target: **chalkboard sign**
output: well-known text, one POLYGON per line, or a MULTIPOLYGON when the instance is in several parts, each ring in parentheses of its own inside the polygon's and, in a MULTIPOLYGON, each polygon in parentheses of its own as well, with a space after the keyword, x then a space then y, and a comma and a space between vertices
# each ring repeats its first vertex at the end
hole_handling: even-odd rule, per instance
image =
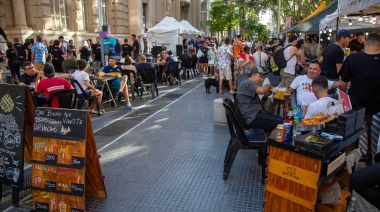
POLYGON ((35 108, 34 129, 34 136, 42 137, 55 138, 75 140, 85 140, 86 132, 86 111, 72 110, 63 109, 47 108, 35 108))
POLYGON ((0 182, 10 185, 17 188, 22 187, 24 162, 24 144, 25 110, 25 101, 26 87, 22 86, 8 85, 0 85, 0 182))

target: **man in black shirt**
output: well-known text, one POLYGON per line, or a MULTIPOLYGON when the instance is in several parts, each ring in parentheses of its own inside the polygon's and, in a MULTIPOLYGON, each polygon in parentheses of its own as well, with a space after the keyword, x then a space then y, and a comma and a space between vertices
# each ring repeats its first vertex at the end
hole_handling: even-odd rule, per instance
POLYGON ((20 77, 19 85, 29 85, 29 86, 35 83, 38 75, 39 73, 40 72, 36 70, 33 64, 30 63, 32 62, 27 61, 23 63, 22 67, 25 73, 20 77))
MULTIPOLYGON (((25 61, 22 65, 22 67, 25 72, 20 78, 19 85, 28 86, 29 86, 30 90, 33 91, 35 86, 35 85, 38 75, 43 75, 43 71, 41 72, 37 71, 32 63, 28 61, 25 61)), ((38 106, 42 106, 47 105, 48 102, 45 96, 31 96, 36 99, 35 100, 38 106)))
MULTIPOLYGON (((73 56, 76 58, 77 58, 77 53, 76 52, 77 50, 75 46, 74 45, 73 40, 69 40, 69 46, 72 51, 73 56)), ((69 52, 68 50, 67 54, 69 52)))
POLYGON ((361 52, 364 49, 365 37, 363 32, 361 31, 360 31, 356 33, 356 39, 354 39, 349 43, 353 43, 357 45, 361 48, 361 52))
POLYGON ((346 92, 348 82, 352 81, 348 92, 351 101, 352 107, 365 107, 367 115, 377 114, 380 110, 380 74, 379 70, 380 58, 380 33, 370 33, 368 36, 364 51, 349 55, 346 59, 342 67, 341 73, 341 79, 339 83, 339 87, 341 91, 346 92))
POLYGON ((343 29, 338 32, 336 41, 334 44, 330 44, 325 50, 324 52, 322 65, 321 67, 322 71, 321 75, 332 81, 338 81, 339 79, 339 75, 338 75, 343 63, 344 57, 344 53, 342 49, 343 48, 348 45, 352 38, 352 36, 350 32, 346 30, 343 29))
POLYGON ((18 38, 14 38, 14 47, 16 48, 20 62, 21 66, 22 65, 24 61, 25 63, 26 58, 27 50, 24 45, 23 45, 19 43, 19 39, 18 38))
POLYGON ((139 52, 140 45, 137 39, 135 34, 132 34, 133 46, 133 58, 134 60, 138 60, 139 52))
POLYGON ((91 46, 92 52, 92 65, 91 69, 94 71, 97 71, 100 66, 101 60, 101 44, 100 39, 98 36, 96 39, 96 43, 91 46))
POLYGON ((122 46, 122 57, 124 58, 128 55, 132 57, 131 52, 133 51, 133 47, 129 44, 128 45, 128 40, 126 37, 124 40, 124 44, 122 46))

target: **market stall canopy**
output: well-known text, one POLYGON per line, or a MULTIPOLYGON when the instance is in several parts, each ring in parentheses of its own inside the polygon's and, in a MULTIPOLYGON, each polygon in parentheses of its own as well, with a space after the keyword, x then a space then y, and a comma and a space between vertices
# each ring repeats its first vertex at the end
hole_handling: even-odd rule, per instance
POLYGON ((193 34, 195 33, 185 27, 176 20, 175 18, 166 16, 166 17, 153 27, 148 29, 148 33, 153 33, 151 34, 160 33, 176 32, 179 34, 193 34))
POLYGON ((339 0, 338 3, 338 15, 341 17, 347 15, 351 16, 372 15, 380 15, 380 0, 339 0))
POLYGON ((330 14, 334 12, 337 8, 337 6, 338 0, 334 0, 332 3, 327 6, 321 11, 312 17, 282 32, 282 33, 295 32, 311 33, 316 34, 319 32, 319 28, 320 20, 330 14))
POLYGON ((180 23, 181 24, 187 29, 197 34, 204 34, 204 32, 200 31, 191 25, 188 21, 184 20, 181 20, 180 23))
POLYGON ((311 14, 301 21, 301 22, 305 22, 304 21, 309 19, 310 18, 314 16, 323 10, 326 6, 326 5, 325 1, 323 1, 316 10, 314 10, 311 14))
MULTIPOLYGON (((341 17, 339 20, 339 28, 341 29, 354 30, 359 29, 361 30, 372 29, 380 27, 379 16, 352 16, 345 18, 341 17), (374 23, 374 17, 376 21, 374 23), (351 21, 351 26, 350 24, 351 21)), ((331 28, 332 32, 336 30, 337 19, 338 17, 338 10, 335 11, 335 12, 329 15, 328 15, 320 22, 319 29, 321 31, 327 30, 331 28)))

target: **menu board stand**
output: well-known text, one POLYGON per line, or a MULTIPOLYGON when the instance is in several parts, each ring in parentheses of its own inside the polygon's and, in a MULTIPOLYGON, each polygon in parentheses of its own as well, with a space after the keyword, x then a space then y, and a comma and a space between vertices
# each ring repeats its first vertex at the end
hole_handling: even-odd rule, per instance
POLYGON ((38 211, 76 211, 81 212, 85 211, 85 195, 93 196, 103 198, 107 197, 95 141, 90 117, 88 111, 50 108, 36 108, 35 113, 32 152, 32 186, 33 210, 38 211))
POLYGON ((23 187, 24 173, 24 159, 27 164, 30 161, 32 141, 31 131, 33 131, 34 111, 34 105, 29 91, 26 86, 22 86, 6 84, 0 84, 0 196, 2 196, 2 183, 12 186, 12 202, 13 206, 18 207, 19 205, 19 189, 23 187))

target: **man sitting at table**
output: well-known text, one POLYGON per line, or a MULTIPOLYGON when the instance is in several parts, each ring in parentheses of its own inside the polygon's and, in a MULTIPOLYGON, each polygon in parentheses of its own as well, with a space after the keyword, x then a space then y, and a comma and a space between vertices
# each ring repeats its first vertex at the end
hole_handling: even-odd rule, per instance
MULTIPOLYGON (((44 74, 40 73, 37 77, 35 88, 35 93, 39 93, 43 92, 46 98, 49 99, 50 95, 50 94, 61 91, 70 89, 74 89, 70 82, 65 79, 61 78, 55 78, 55 70, 52 64, 46 64, 44 67, 44 74)), ((53 99, 51 107, 58 108, 59 108, 59 102, 58 98, 54 98, 56 99, 53 99)))
MULTIPOLYGON (((136 68, 139 73, 142 70, 147 69, 151 70, 155 70, 155 68, 154 64, 150 62, 146 62, 146 56, 142 54, 141 53, 138 57, 138 59, 139 63, 135 65, 136 68)), ((151 80, 154 81, 156 80, 155 76, 154 74, 154 79, 151 80)))
POLYGON ((122 69, 121 67, 116 65, 116 60, 112 57, 111 56, 108 60, 108 66, 107 66, 103 68, 103 72, 105 73, 105 76, 114 76, 118 78, 109 81, 110 84, 112 89, 118 90, 118 96, 120 97, 123 95, 126 102, 126 109, 131 111, 132 107, 129 98, 128 88, 127 84, 128 78, 126 75, 122 76, 122 69))
MULTIPOLYGON (((288 94, 289 92, 291 97, 294 90, 296 90, 297 98, 297 104, 301 104, 303 106, 309 105, 309 104, 314 102, 317 101, 317 98, 313 92, 311 84, 312 84, 313 79, 314 79, 319 76, 321 72, 321 68, 320 64, 316 61, 312 61, 309 66, 306 75, 300 75, 295 78, 291 84, 288 90, 288 94)), ((339 82, 333 81, 328 80, 328 89, 335 88, 339 87, 339 82)))
MULTIPOLYGON (((38 76, 40 72, 36 70, 33 64, 30 63, 32 62, 27 61, 22 64, 22 67, 25 73, 20 77, 19 85, 27 86, 33 91, 38 76)), ((45 96, 37 96, 36 99, 37 105, 40 106, 47 105, 48 102, 45 96)), ((42 74, 44 73, 42 72, 41 72, 42 74)))
POLYGON ((313 79, 311 86, 312 86, 312 90, 318 100, 312 103, 306 107, 302 107, 302 109, 305 115, 305 118, 311 118, 321 112, 325 114, 331 114, 336 113, 340 114, 343 112, 339 109, 338 102, 334 99, 328 96, 328 81, 325 77, 321 76, 317 76, 317 77, 313 79))
POLYGON ((274 135, 276 132, 276 125, 284 123, 284 118, 280 116, 273 114, 269 114, 264 112, 262 105, 267 98, 268 91, 273 87, 269 84, 261 86, 260 85, 263 81, 263 77, 262 72, 258 71, 257 67, 253 67, 248 75, 248 79, 244 81, 238 86, 236 98, 237 104, 239 109, 249 128, 258 129, 262 129, 267 132, 272 132, 269 134, 274 135), (261 94, 265 94, 261 100, 260 100, 258 95, 263 95, 261 94))
POLYGON ((62 68, 65 73, 69 73, 71 71, 72 71, 71 74, 72 73, 76 70, 78 69, 77 60, 74 56, 72 50, 68 50, 67 53, 67 58, 66 60, 62 62, 62 68))

